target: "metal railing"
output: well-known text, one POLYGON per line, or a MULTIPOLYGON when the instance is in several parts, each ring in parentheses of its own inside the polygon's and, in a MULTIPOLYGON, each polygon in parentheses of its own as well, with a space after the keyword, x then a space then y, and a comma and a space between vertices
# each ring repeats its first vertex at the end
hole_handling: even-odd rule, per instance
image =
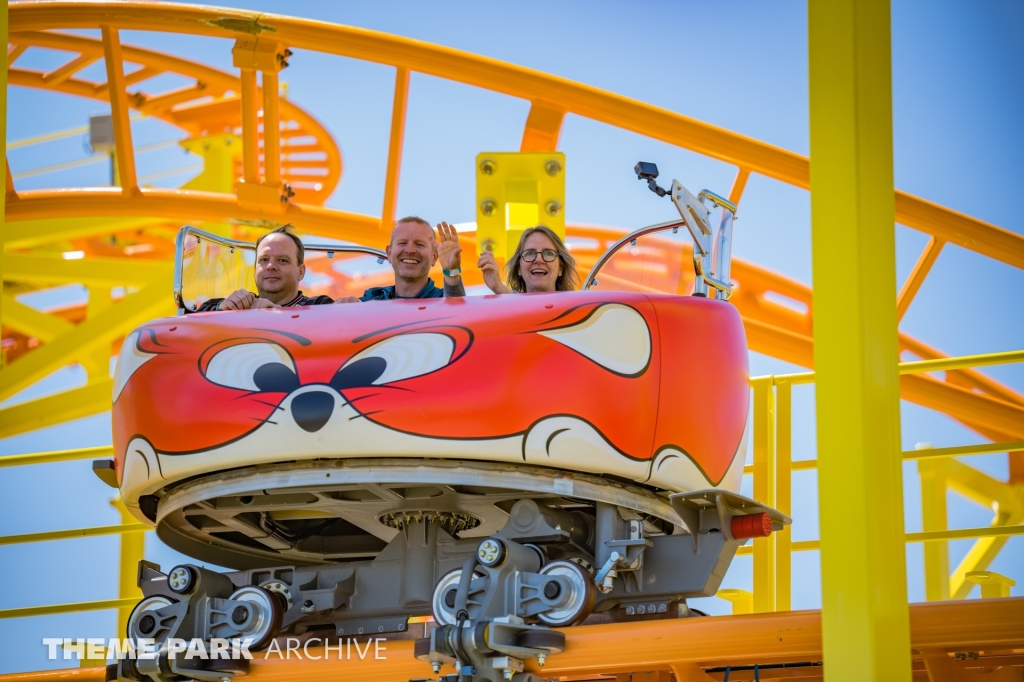
MULTIPOLYGON (((137 522, 128 512, 118 498, 111 503, 120 513, 123 521, 119 524, 88 528, 52 531, 6 536, 0 536, 0 546, 111 535, 121 535, 121 546, 119 556, 119 596, 115 599, 4 609, 0 610, 0 619, 6 619, 111 609, 119 609, 118 632, 124 632, 131 611, 142 596, 136 585, 137 563, 144 558, 144 532, 152 529, 147 525, 137 522)), ((110 457, 113 453, 112 446, 97 447, 0 457, 0 468, 110 457)))
MULTIPOLYGON (((955 457, 1024 451, 1024 440, 1006 442, 939 448, 926 447, 901 452, 902 461, 918 460, 922 476, 923 531, 905 534, 905 543, 926 543, 925 576, 927 600, 965 598, 973 586, 966 574, 986 567, 1009 537, 1024 533, 1024 486, 994 480, 971 467, 955 462, 958 470, 928 481, 931 464, 955 457), (999 503, 999 510, 990 527, 955 529, 946 528, 944 499, 947 487, 952 487, 980 502, 999 503), (929 544, 962 539, 990 540, 985 547, 977 544, 950 577, 944 545, 934 545, 937 551, 930 551, 929 544), (928 500, 942 495, 941 515, 929 508, 939 506, 928 500)), ((753 498, 792 516, 792 472, 817 469, 817 459, 792 460, 792 386, 814 383, 815 373, 808 372, 785 375, 756 377, 750 379, 753 393, 753 459, 743 472, 753 476, 753 498)), ((755 612, 790 611, 792 599, 792 552, 819 550, 819 540, 792 541, 792 525, 767 538, 754 539, 753 544, 740 548, 737 555, 753 555, 753 596, 750 608, 755 612)), ((899 363, 899 374, 926 373, 1024 361, 1024 350, 999 353, 899 363)), ((738 600, 733 591, 719 595, 733 603, 735 614, 745 604, 741 596, 738 600)))
MULTIPOLYGON (((192 244, 197 245, 204 241, 226 249, 233 255, 235 251, 250 252, 255 256, 256 243, 227 238, 185 225, 177 233, 174 266, 174 298, 180 313, 187 309, 191 311, 196 309, 187 306, 183 296, 183 291, 185 286, 186 252, 190 237, 194 240, 192 244)), ((339 245, 309 244, 303 243, 305 253, 324 253, 332 260, 336 254, 360 254, 375 257, 378 264, 383 264, 387 258, 386 252, 373 248, 356 245, 339 245)))

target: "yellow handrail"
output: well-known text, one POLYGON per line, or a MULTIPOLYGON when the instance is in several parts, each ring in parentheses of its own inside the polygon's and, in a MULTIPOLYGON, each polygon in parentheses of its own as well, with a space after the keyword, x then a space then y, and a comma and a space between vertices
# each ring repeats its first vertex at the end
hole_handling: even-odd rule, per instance
POLYGON ((0 457, 0 467, 17 466, 86 459, 96 459, 108 457, 113 457, 113 446, 100 446, 97 447, 15 455, 0 457))
POLYGON ((0 546, 5 545, 20 544, 47 541, 82 538, 125 533, 139 531, 148 531, 153 529, 142 523, 133 524, 121 524, 88 528, 52 531, 17 535, 0 536, 0 546))
MULTIPOLYGON (((941 448, 926 448, 901 452, 902 460, 909 461, 946 457, 958 457, 1016 452, 1024 451, 1024 441, 1010 441, 1012 442, 989 443, 941 448)), ((817 465, 817 459, 794 460, 791 465, 793 471, 816 469, 817 465)), ((752 474, 754 470, 753 465, 748 465, 744 467, 744 474, 752 474)))
MULTIPOLYGON (((937 531, 925 531, 905 534, 905 543, 918 543, 993 537, 1024 535, 1024 526, 990 526, 983 527, 937 531)), ((820 546, 819 540, 794 541, 791 546, 792 552, 819 550, 820 546)), ((737 556, 754 554, 754 548, 751 544, 740 548, 737 552, 737 556)))
MULTIPOLYGON (((119 629, 123 629, 131 610, 138 603, 137 589, 134 578, 136 565, 143 556, 144 542, 142 533, 153 529, 148 526, 135 522, 125 510, 119 499, 115 499, 112 503, 121 513, 123 523, 115 525, 4 536, 0 536, 0 546, 38 542, 115 535, 122 535, 119 566, 121 598, 116 599, 0 610, 0 619, 58 614, 94 610, 119 609, 119 629)), ((86 448, 15 455, 0 457, 0 467, 17 466, 111 457, 113 453, 112 445, 86 448)))
POLYGON ((64 604, 8 609, 0 610, 0 619, 6 619, 58 614, 109 609, 119 609, 135 606, 139 599, 135 597, 126 598, 64 604))
MULTIPOLYGON (((943 474, 934 480, 942 487, 938 494, 944 497, 947 485, 952 485, 977 501, 999 500, 998 512, 990 527, 946 530, 944 506, 939 520, 926 508, 923 513, 926 531, 905 534, 906 543, 934 543, 966 539, 979 541, 949 579, 955 589, 940 591, 944 598, 966 596, 972 586, 959 578, 972 566, 985 567, 1009 537, 1024 534, 1024 507, 1024 487, 999 482, 950 458, 1024 451, 1024 440, 1001 442, 938 448, 926 447, 899 453, 903 461, 918 461, 920 467, 958 467, 953 474, 943 474), (953 481, 954 474, 965 480, 953 481)), ((753 475, 755 497, 790 515, 792 472, 818 468, 818 459, 792 460, 790 433, 792 417, 791 386, 815 382, 814 371, 793 374, 752 377, 750 381, 754 396, 753 463, 744 467, 744 473, 753 475)), ((753 555, 754 611, 788 610, 790 606, 791 553, 819 549, 819 540, 793 541, 789 527, 767 538, 756 539, 751 545, 740 548, 736 555, 753 555)), ((953 370, 1024 361, 1024 350, 899 363, 900 375, 953 370)), ((937 570, 928 559, 926 554, 926 574, 930 575, 937 570)), ((925 582, 941 584, 933 575, 925 582)), ((930 587, 929 595, 937 593, 930 587)))

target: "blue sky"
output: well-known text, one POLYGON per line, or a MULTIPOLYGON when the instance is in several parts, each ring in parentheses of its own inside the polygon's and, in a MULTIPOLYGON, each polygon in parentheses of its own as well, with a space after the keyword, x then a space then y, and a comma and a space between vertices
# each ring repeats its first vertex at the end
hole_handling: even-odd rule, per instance
MULTIPOLYGON (((318 2, 306 0, 287 5, 293 15, 390 32, 523 65, 641 100, 807 155, 808 151, 806 12, 802 2, 480 2, 318 2), (667 78, 670 69, 689 79, 667 78)), ((894 162, 896 187, 1024 235, 1024 208, 1016 199, 1024 172, 1024 77, 1024 4, 1007 0, 968 2, 895 1, 892 12, 894 162)), ((517 150, 528 102, 417 74, 412 78, 398 212, 463 223, 474 218, 474 155, 483 150, 517 150)), ((649 160, 689 187, 727 193, 734 175, 733 167, 603 124, 568 116, 559 147, 567 155, 567 220, 631 228, 673 217, 631 174, 636 160, 649 160)), ((289 97, 319 118, 337 139, 344 157, 344 177, 328 206, 378 216, 382 200, 394 70, 388 67, 297 50, 282 78, 289 83, 289 97)), ((902 330, 952 355, 1024 349, 1024 272, 948 245, 903 321, 902 330)), ((0 608, 116 597, 116 537, 0 547, 0 584, 26 587, 0 589, 0 608)), ((0 535, 117 523, 108 489, 89 473, 87 461, 0 470, 0 535)), ((811 284, 809 193, 755 175, 742 198, 734 254, 811 284)), ((0 622, 0 634, 12 645, 0 663, 0 673, 52 667, 39 640, 45 636, 110 636, 115 628, 113 611, 0 622)), ((100 103, 19 88, 9 89, 8 141, 79 126, 104 109, 100 103)), ((0 455, 110 443, 109 414, 0 441, 0 455)), ((903 448, 925 441, 941 447, 982 441, 976 434, 930 410, 903 404, 903 448)), ((165 34, 125 33, 121 39, 230 70, 230 41, 165 34)), ((9 152, 13 172, 86 157, 78 137, 9 152)), ((795 478, 794 539, 817 538, 815 472, 801 472, 795 478)), ((795 389, 795 458, 814 456, 813 388, 795 389)), ((820 605, 816 552, 795 556, 794 609, 820 605)), ((103 184, 109 170, 101 164, 18 181, 18 188, 103 184)), ((1014 594, 1024 594, 1024 539, 1016 536, 990 568, 1017 579, 1014 594)), ((902 284, 928 237, 897 226, 897 279, 902 284)), ((987 526, 992 512, 951 494, 951 526, 987 526)), ((165 149, 139 158, 140 174, 194 164, 180 149, 165 149)), ((904 467, 906 530, 920 530, 920 505, 915 466, 904 467)), ((71 367, 31 388, 21 399, 84 382, 83 371, 71 367)), ((153 120, 134 124, 136 145, 177 138, 177 130, 153 120)), ((911 600, 923 600, 921 547, 908 548, 908 590, 911 600)), ((985 373, 1024 392, 1024 365, 992 367, 985 373)), ((749 588, 750 561, 736 560, 724 586, 749 588)), ((753 354, 752 375, 791 371, 792 366, 753 354)), ((1006 456, 970 458, 969 463, 1005 479, 1006 456)), ((150 536, 147 556, 169 568, 179 557, 150 536)), ((224 5, 279 12, 282 3, 249 1, 224 5)), ((970 543, 950 543, 954 566, 970 543)), ((720 614, 726 605, 712 598, 703 607, 720 614)), ((188 178, 184 174, 157 182, 172 187, 188 178)))

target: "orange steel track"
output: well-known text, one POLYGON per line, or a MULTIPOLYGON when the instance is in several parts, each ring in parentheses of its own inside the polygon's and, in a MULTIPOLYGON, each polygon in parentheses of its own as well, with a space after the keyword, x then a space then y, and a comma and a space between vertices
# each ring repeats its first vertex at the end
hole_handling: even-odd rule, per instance
MULTIPOLYGON (((127 89, 147 73, 174 72, 195 79, 198 85, 179 92, 149 94, 114 92, 109 85, 75 80, 75 71, 103 54, 101 41, 49 32, 55 29, 149 30, 239 39, 273 40, 296 50, 304 49, 391 65, 397 68, 392 134, 381 219, 322 207, 307 194, 299 194, 282 209, 241 203, 235 194, 146 188, 85 188, 16 192, 8 174, 6 216, 8 245, 26 236, 24 221, 49 218, 152 217, 183 223, 205 221, 270 227, 290 221, 305 233, 383 247, 395 211, 409 74, 414 71, 484 88, 532 101, 521 144, 521 151, 555 150, 564 117, 568 112, 639 133, 736 165, 739 170, 729 198, 738 203, 750 173, 758 173, 806 189, 809 185, 809 163, 805 157, 671 112, 568 80, 448 48, 356 28, 246 11, 165 3, 88 1, 84 2, 14 2, 9 7, 11 54, 29 44, 64 49, 80 55, 49 75, 10 69, 10 83, 47 88, 102 99, 114 99, 180 126, 192 134, 238 126, 242 118, 236 77, 177 58, 125 46, 121 57, 144 67, 123 77, 127 89)), ((813 365, 812 304, 810 288, 754 265, 737 260, 732 271, 738 287, 733 300, 743 316, 751 349, 807 367, 813 365), (772 292, 804 304, 804 313, 769 300, 772 292)), ((901 380, 904 399, 944 412, 992 440, 1024 440, 1024 397, 973 370, 956 370, 939 377, 907 374, 901 380)), ((942 244, 951 243, 1024 269, 1024 237, 898 191, 896 193, 896 221, 934 237, 900 296, 899 309, 905 312, 942 244)), ((282 120, 290 119, 316 138, 340 176, 340 156, 334 143, 313 118, 282 101, 282 120)), ((574 250, 584 270, 590 268, 600 253, 622 231, 570 226, 569 236, 594 238, 596 246, 574 250)), ((943 357, 940 352, 901 333, 901 349, 924 359, 943 357)), ((1024 481, 1024 453, 1010 454, 1011 482, 1024 481)), ((669 260, 689 257, 678 246, 664 244, 655 259, 669 260)), ((650 282, 651 291, 682 291, 683 283, 650 282)), ((472 234, 464 234, 468 261, 476 251, 472 234)), ((479 273, 469 270, 468 284, 480 283, 479 273)), ((608 272, 603 285, 613 284, 615 272, 608 272)), ((120 138, 119 155, 131 153, 120 138)), ((335 186, 325 181, 320 196, 335 186)))
MULTIPOLYGON (((660 620, 574 627, 567 629, 567 651, 549 658, 545 667, 539 669, 534 661, 527 662, 527 670, 543 676, 577 681, 599 679, 639 680, 666 681, 671 670, 677 682, 722 679, 723 674, 705 670, 733 666, 800 664, 792 667, 762 670, 761 679, 822 680, 823 666, 813 665, 823 661, 820 611, 795 611, 737 616, 660 620)), ((1024 598, 910 604, 911 644, 917 677, 935 680, 962 680, 965 672, 1024 665, 1024 598)), ((373 651, 362 661, 353 651, 351 658, 339 660, 332 647, 332 660, 285 659, 256 653, 247 679, 281 682, 332 682, 340 678, 367 682, 396 682, 432 676, 429 665, 412 657, 412 640, 386 642, 382 660, 374 660, 373 651)), ((103 682, 104 667, 1 675, 0 682, 48 682, 60 679, 78 682, 103 682)), ((751 680, 753 671, 731 671, 730 680, 751 680)), ((324 651, 310 647, 309 654, 322 657, 324 651)), ((1017 676, 993 677, 997 680, 1021 679, 1017 676)))
MULTIPOLYGON (((121 50, 125 61, 140 65, 138 69, 125 75, 125 84, 130 88, 159 76, 171 74, 193 79, 194 85, 166 92, 147 92, 140 86, 129 91, 127 100, 130 107, 144 114, 158 118, 183 129, 196 138, 241 129, 240 80, 234 75, 180 58, 126 45, 121 50)), ((107 84, 91 82, 75 77, 77 73, 105 56, 101 40, 74 35, 34 31, 15 33, 13 28, 9 37, 8 84, 50 90, 67 94, 109 101, 107 84), (15 68, 16 58, 31 47, 65 51, 75 56, 64 65, 48 73, 15 68)), ((323 126, 311 115, 287 100, 281 100, 282 179, 294 188, 296 201, 320 205, 332 194, 341 178, 342 166, 341 153, 335 141, 323 126)), ((242 174, 239 160, 237 176, 242 174)))

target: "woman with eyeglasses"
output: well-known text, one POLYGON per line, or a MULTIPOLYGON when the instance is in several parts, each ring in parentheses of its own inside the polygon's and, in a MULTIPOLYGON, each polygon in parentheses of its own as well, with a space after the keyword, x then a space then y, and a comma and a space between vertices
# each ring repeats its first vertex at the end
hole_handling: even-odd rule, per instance
POLYGON ((538 226, 524 230, 515 252, 508 260, 505 267, 506 284, 500 281, 498 266, 491 251, 484 251, 477 262, 486 284, 496 294, 568 291, 577 289, 580 283, 575 260, 557 234, 546 226, 538 226))

